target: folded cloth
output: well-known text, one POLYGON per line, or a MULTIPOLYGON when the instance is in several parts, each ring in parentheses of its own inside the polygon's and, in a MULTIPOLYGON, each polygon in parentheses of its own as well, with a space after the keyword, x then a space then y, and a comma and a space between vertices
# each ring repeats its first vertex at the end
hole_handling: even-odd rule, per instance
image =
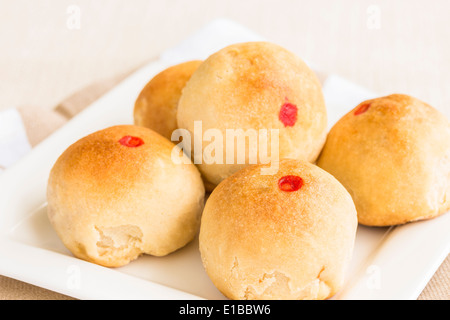
POLYGON ((0 112, 0 172, 17 161, 31 150, 31 146, 29 142, 21 115, 16 108, 10 108, 0 112))
POLYGON ((38 107, 26 107, 22 106, 16 108, 22 118, 25 128, 26 133, 28 138, 29 144, 33 147, 43 140, 49 135, 65 124, 69 119, 69 118, 60 113, 55 110, 38 107))

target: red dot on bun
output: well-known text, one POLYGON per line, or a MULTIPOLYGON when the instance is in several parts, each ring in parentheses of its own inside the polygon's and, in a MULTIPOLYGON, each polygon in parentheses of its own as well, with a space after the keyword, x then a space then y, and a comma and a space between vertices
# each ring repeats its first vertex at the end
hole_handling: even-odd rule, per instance
POLYGON ((294 126, 297 120, 297 116, 298 110, 297 106, 291 103, 287 102, 282 105, 282 106, 279 113, 279 120, 283 123, 285 127, 290 126, 294 126))
POLYGON ((124 146, 129 147, 135 148, 133 147, 138 147, 144 144, 144 142, 141 138, 132 136, 123 136, 118 142, 124 146))
POLYGON ((369 108, 370 107, 370 103, 365 103, 361 105, 355 110, 354 114, 355 116, 366 112, 369 108))
POLYGON ((303 180, 301 177, 293 175, 288 175, 280 178, 278 182, 279 190, 287 192, 291 192, 299 190, 303 185, 303 180))

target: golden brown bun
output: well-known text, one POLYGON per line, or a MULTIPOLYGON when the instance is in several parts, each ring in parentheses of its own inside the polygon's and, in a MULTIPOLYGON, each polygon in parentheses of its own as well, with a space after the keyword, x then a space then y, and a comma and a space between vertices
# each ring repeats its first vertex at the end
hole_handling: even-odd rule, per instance
POLYGON ((170 140, 172 133, 177 127, 176 115, 178 102, 183 88, 193 73, 202 62, 196 60, 182 63, 169 67, 158 74, 150 80, 140 93, 135 103, 134 110, 134 124, 152 129, 163 136, 170 140))
POLYGON ((450 209, 450 124, 444 115, 425 103, 407 95, 395 94, 363 102, 337 122, 330 132, 322 153, 318 161, 318 165, 336 177, 348 190, 353 197, 358 213, 358 219, 361 224, 372 226, 384 226, 401 224, 411 221, 432 218, 450 209))
POLYGON ((77 257, 105 266, 116 267, 124 265, 144 253, 159 256, 165 255, 183 246, 193 239, 198 229, 204 198, 204 188, 199 172, 193 164, 173 164, 171 154, 174 144, 148 128, 126 125, 111 127, 91 134, 71 145, 58 159, 51 170, 47 191, 49 219, 65 246, 77 257), (123 137, 129 136, 140 138, 145 143, 137 147, 129 147, 121 143, 123 137))
POLYGON ((350 195, 336 179, 320 168, 305 161, 293 160, 281 160, 279 171, 276 175, 261 175, 262 165, 248 166, 225 180, 216 187, 208 199, 202 217, 199 240, 202 261, 209 276, 217 288, 227 297, 233 299, 325 299, 335 294, 343 283, 345 273, 352 255, 357 225, 356 211, 350 195), (281 191, 279 184, 280 179, 289 175, 299 176, 303 181, 303 185, 296 191, 281 191))
MULTIPOLYGON (((315 161, 326 139, 327 115, 320 84, 314 72, 298 57, 280 46, 266 42, 248 42, 231 45, 213 54, 198 67, 184 89, 179 102, 177 115, 178 127, 187 129, 194 138, 194 121, 202 121, 203 132, 209 129, 217 129, 223 134, 225 144, 226 129, 258 130, 263 129, 279 129, 279 159, 284 158, 304 159, 311 162, 315 161), (281 111, 287 105, 298 111, 281 111)), ((210 164, 202 163, 198 167, 207 183, 213 187, 238 170, 249 164, 248 153, 244 164, 237 164, 236 154, 234 164, 226 164, 226 149, 224 145, 223 164, 214 163, 210 164)), ((209 142, 203 142, 203 149, 208 146, 209 142)), ((270 139, 267 147, 270 151, 270 139)), ((255 163, 262 163, 261 158, 255 163)))

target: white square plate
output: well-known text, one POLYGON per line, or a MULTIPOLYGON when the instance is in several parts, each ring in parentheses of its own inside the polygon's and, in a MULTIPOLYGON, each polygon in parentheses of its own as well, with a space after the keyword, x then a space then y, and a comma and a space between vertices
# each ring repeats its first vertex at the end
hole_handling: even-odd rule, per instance
MULTIPOLYGON (((62 244, 48 221, 46 211, 46 191, 48 175, 52 166, 60 154, 71 144, 89 133, 117 124, 131 124, 134 101, 142 88, 154 75, 173 64, 192 59, 203 59, 213 52, 229 44, 242 41, 263 40, 260 36, 230 21, 218 19, 175 48, 164 53, 158 61, 152 62, 132 75, 75 117, 66 125, 36 147, 21 161, 0 175, 0 274, 20 280, 80 299, 221 299, 225 298, 214 286, 206 274, 201 263, 197 240, 176 252, 164 257, 143 256, 123 267, 117 268, 107 268, 74 258, 62 244)), ((432 220, 417 222, 397 227, 381 228, 358 227, 355 249, 351 267, 344 288, 332 299, 416 299, 449 252, 450 246, 450 214, 445 214, 432 220)), ((359 102, 374 95, 369 92, 336 76, 329 76, 323 85, 329 116, 330 126, 359 102)))

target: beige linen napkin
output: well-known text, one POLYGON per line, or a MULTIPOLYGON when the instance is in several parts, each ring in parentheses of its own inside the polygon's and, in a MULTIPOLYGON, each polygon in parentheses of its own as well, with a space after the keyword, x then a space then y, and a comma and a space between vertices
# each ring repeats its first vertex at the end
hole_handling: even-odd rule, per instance
MULTIPOLYGON (((23 107, 17 108, 22 118, 29 141, 32 147, 36 145, 68 121, 74 116, 109 90, 134 71, 135 70, 93 84, 73 94, 62 102, 52 110, 45 109, 37 107, 23 107)), ((0 276, 0 299, 70 299, 72 298, 50 291, 10 278, 0 276)), ((420 300, 450 300, 450 254, 442 264, 418 298, 420 300)), ((323 83, 327 77, 327 74, 317 74, 323 83)))

